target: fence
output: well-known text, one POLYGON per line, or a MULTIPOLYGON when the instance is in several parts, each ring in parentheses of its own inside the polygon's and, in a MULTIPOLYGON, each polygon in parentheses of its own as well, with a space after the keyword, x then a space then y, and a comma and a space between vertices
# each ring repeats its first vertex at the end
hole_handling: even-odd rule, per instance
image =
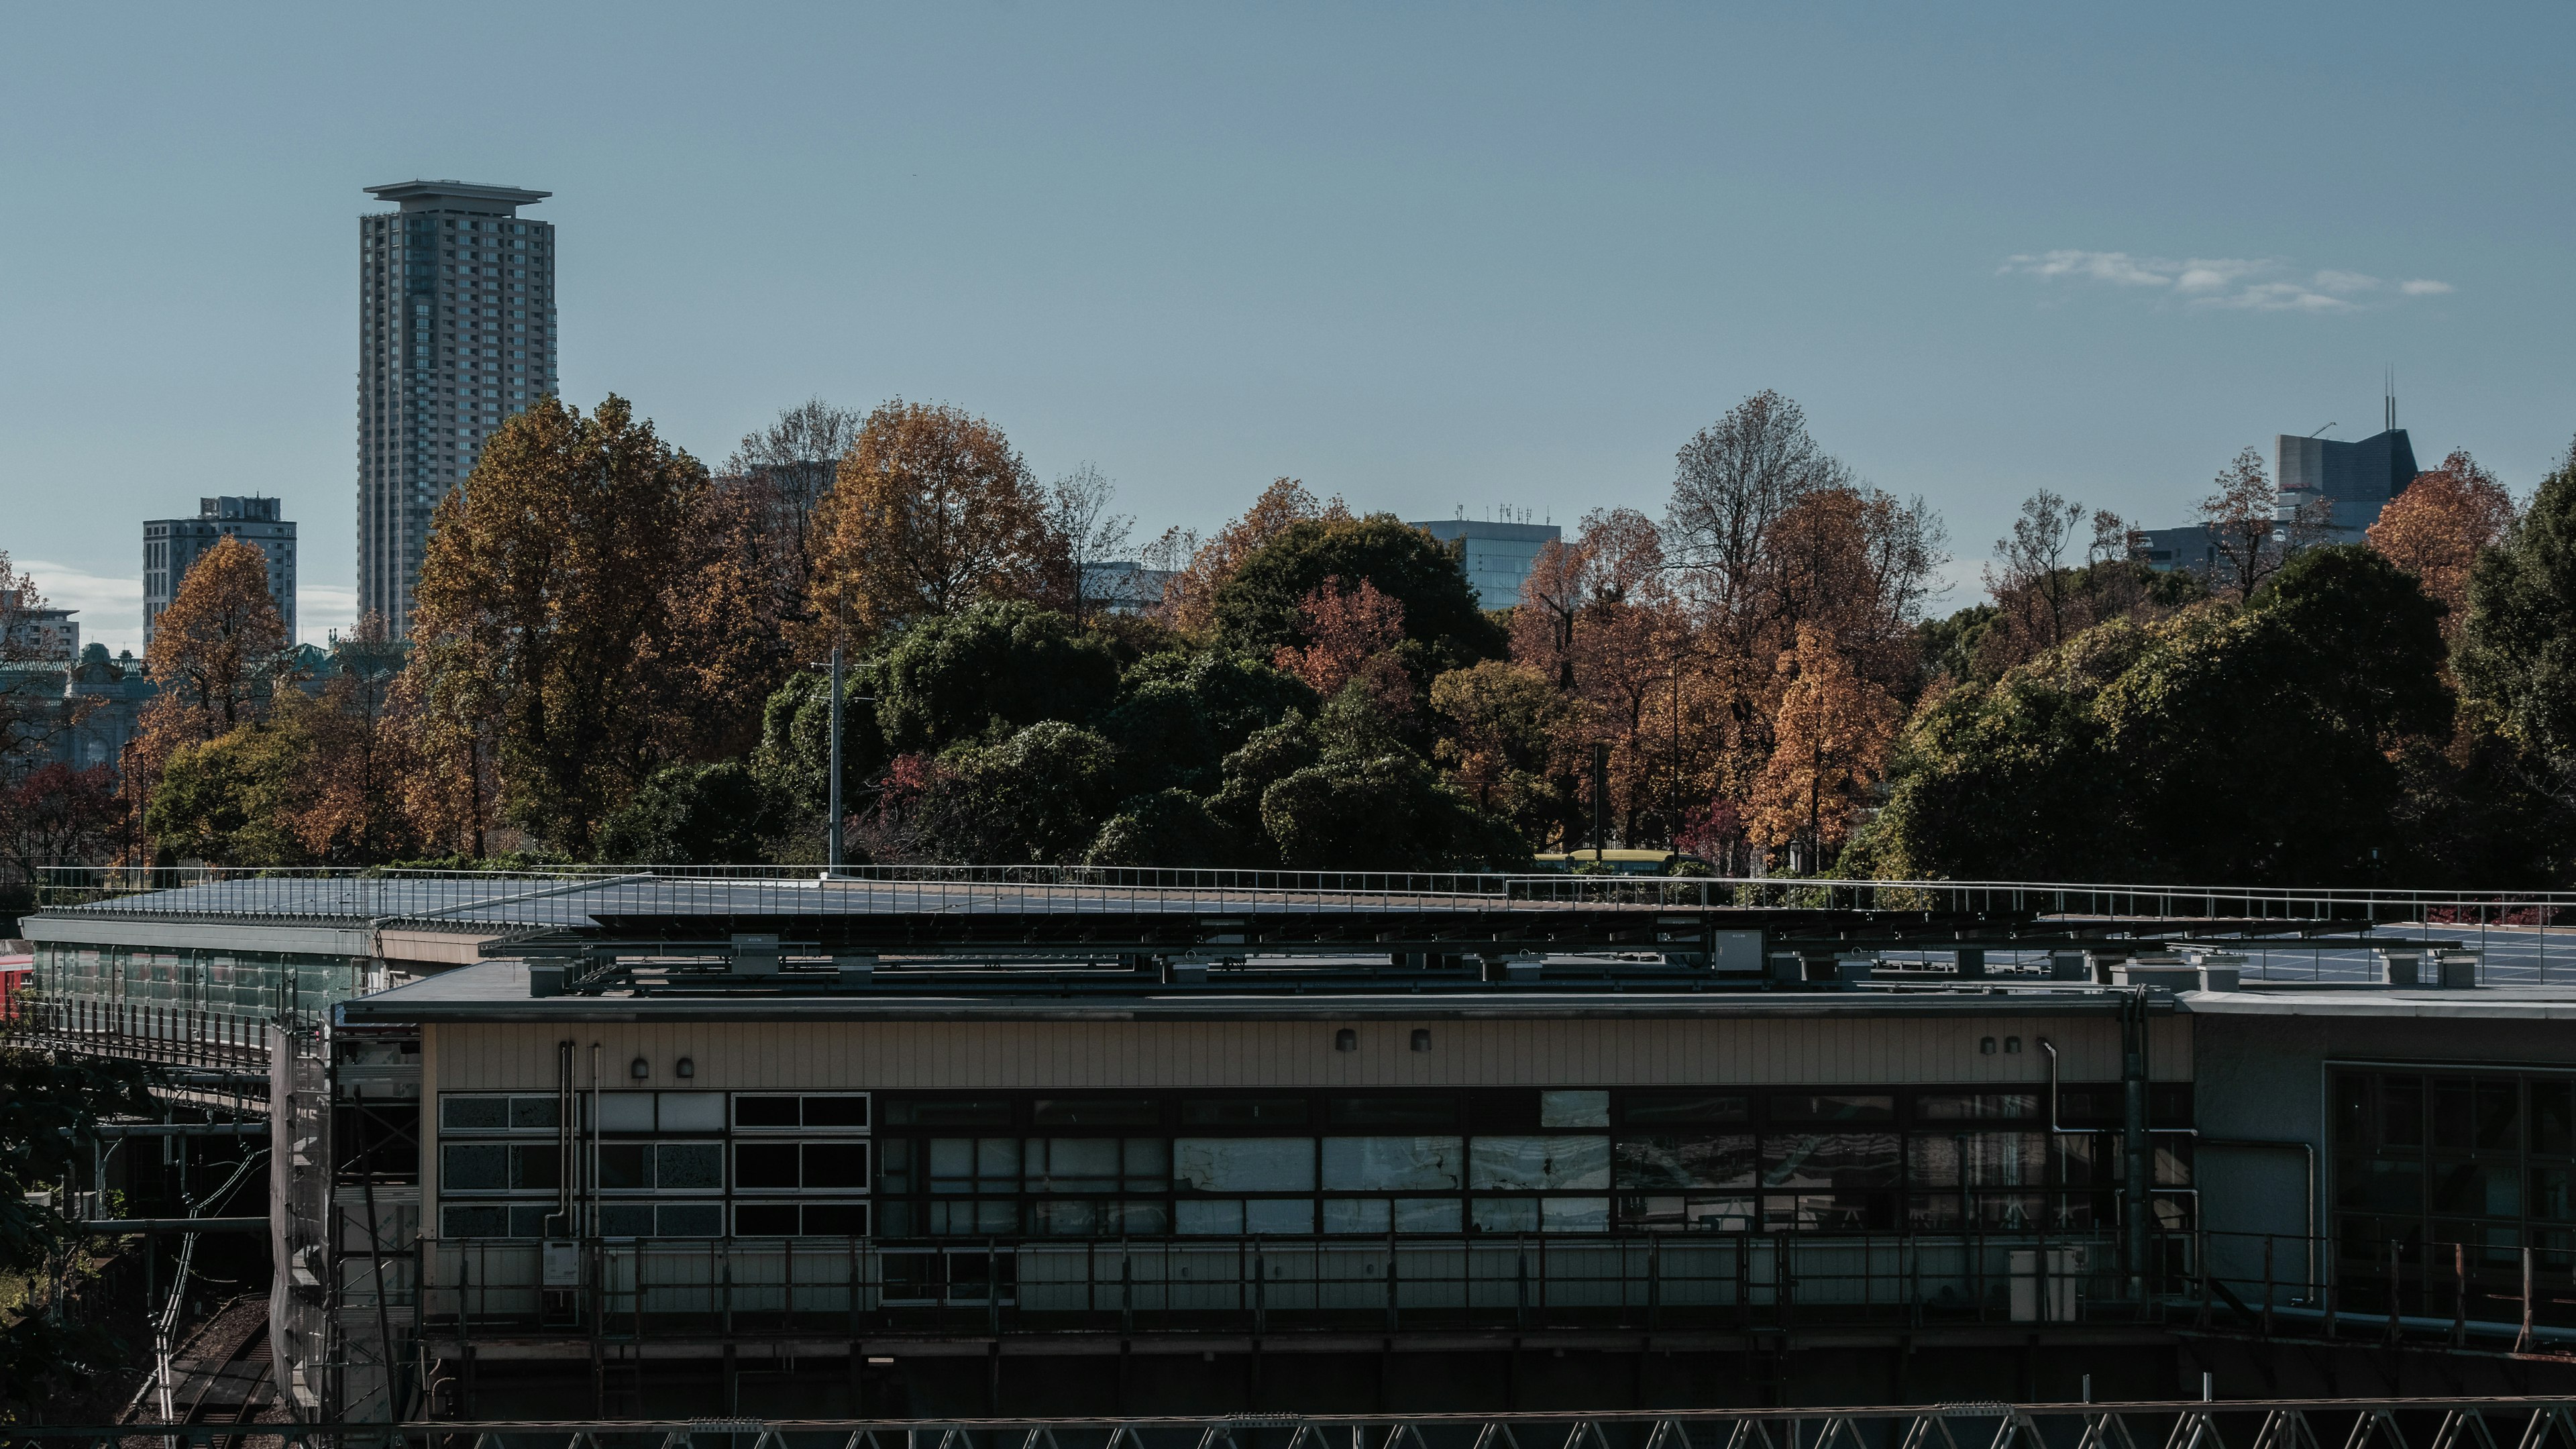
POLYGON ((12 1022, 12 1038, 25 1047, 152 1063, 175 1068, 256 1077, 263 1092, 276 1027, 266 1019, 182 1006, 85 998, 22 1001, 12 1022))
MULTIPOLYGON (((1592 1413, 1433 1414, 1349 1416, 1270 1414, 1211 1417, 868 1421, 754 1419, 416 1422, 399 1424, 309 1423, 257 1426, 284 1449, 698 1449, 1202 1449, 2150 1449, 2159 1443, 2175 1449, 2307 1449, 2336 1443, 2347 1449, 2405 1449, 2410 1444, 2576 1449, 2576 1399, 2502 1398, 2186 1401, 2049 1404, 1964 1403, 1924 1407, 1818 1407, 1592 1413)), ((0 1443, 102 1449, 129 1444, 216 1449, 244 1432, 231 1425, 138 1423, 119 1426, 0 1425, 0 1443)))

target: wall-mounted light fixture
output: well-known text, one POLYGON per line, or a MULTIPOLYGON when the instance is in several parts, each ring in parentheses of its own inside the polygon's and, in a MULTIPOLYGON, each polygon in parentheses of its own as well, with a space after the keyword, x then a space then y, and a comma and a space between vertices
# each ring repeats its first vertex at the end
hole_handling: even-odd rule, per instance
POLYGON ((675 1075, 682 1079, 691 1079, 694 1075, 694 1064, 692 1058, 683 1055, 675 1063, 675 1075))
POLYGON ((630 1074, 633 1079, 641 1081, 649 1078, 651 1068, 647 1058, 639 1055, 631 1063, 630 1074))
POLYGON ((1416 1028, 1411 1033, 1411 1050, 1418 1053, 1426 1053, 1432 1050, 1431 1031, 1426 1028, 1416 1028))
POLYGON ((1357 1048, 1357 1032, 1351 1028, 1343 1028, 1336 1031, 1334 1037, 1334 1050, 1341 1052, 1355 1052, 1357 1048))
POLYGON ((1988 1036, 1980 1039, 1979 1050, 1981 1054, 1990 1055, 1995 1054, 1997 1050, 1997 1043, 1994 1037, 1988 1036))

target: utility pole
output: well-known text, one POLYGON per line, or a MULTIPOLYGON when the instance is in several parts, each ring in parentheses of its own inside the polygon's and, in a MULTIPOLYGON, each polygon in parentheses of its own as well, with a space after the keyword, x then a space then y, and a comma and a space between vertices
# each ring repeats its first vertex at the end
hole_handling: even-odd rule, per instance
POLYGON ((844 819, 842 799, 842 765, 844 709, 844 645, 836 636, 830 659, 830 674, 827 860, 827 872, 837 876, 843 863, 844 843, 844 819))
POLYGON ((1593 814, 1592 828, 1593 846, 1597 864, 1605 860, 1608 816, 1608 764, 1610 747, 1607 742, 1596 741, 1593 745, 1591 774, 1593 814))

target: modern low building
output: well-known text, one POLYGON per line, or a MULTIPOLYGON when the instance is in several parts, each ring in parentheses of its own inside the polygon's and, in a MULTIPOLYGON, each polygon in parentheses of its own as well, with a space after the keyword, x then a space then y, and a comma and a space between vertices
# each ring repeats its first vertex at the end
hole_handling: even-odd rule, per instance
POLYGON ((434 1412, 495 1418, 1529 1407, 1987 1397, 2169 1397, 2208 1370, 2281 1394, 2333 1372, 2352 1334, 2372 1357, 2576 1335, 2559 1300, 2576 1293, 2576 988, 2551 983, 2547 938, 2496 932, 2487 956, 2382 924, 2423 901, 1763 882, 1342 878, 1020 870, 794 878, 265 878, 98 900, 29 917, 45 1018, 74 1042, 174 1008, 270 1015, 277 1141, 332 1145, 280 1169, 280 1356, 312 1413, 363 1416, 419 1392, 434 1412), (2331 942, 2370 968, 2339 981, 2249 980, 2213 940, 2331 942))
POLYGON ((190 568, 227 537, 259 549, 267 564, 270 592, 291 644, 296 631, 296 524, 282 516, 282 501, 276 498, 223 496, 200 499, 200 514, 193 518, 153 520, 143 524, 144 633, 147 652, 159 615, 173 604, 190 568))
POLYGON ((1553 524, 1483 521, 1459 518, 1413 523, 1435 539, 1460 547, 1470 583, 1476 589, 1481 607, 1489 610, 1513 607, 1519 603, 1522 587, 1546 544, 1561 541, 1561 529, 1553 524))
MULTIPOLYGON (((2277 491, 2275 537, 2287 544, 2291 519, 2306 518, 2327 543, 2359 543, 2386 505, 2410 486, 2418 470, 2407 432, 2395 426, 2392 402, 2386 430, 2358 442, 2339 442, 2312 436, 2276 435, 2273 477, 2277 491)), ((2195 524, 2138 531, 2132 535, 2131 557, 2159 571, 2211 573, 2225 566, 2210 528, 2195 524)))

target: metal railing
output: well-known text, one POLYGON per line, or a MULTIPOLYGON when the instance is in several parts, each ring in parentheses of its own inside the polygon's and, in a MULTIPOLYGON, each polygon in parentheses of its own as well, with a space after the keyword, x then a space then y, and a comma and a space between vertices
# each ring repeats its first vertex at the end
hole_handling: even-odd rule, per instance
POLYGON ((2200 1328, 2260 1336, 2495 1349, 2576 1353, 2576 1249, 2438 1242, 2204 1232, 2191 1245, 2190 1266, 2170 1285, 2169 1321, 2200 1328))
POLYGON ((266 1019, 181 1005, 78 997, 59 1000, 31 999, 18 1003, 8 1023, 11 1040, 24 1047, 152 1063, 174 1068, 267 1075, 275 1027, 266 1019))
MULTIPOLYGON (((2405 1449, 2409 1444, 2502 1445, 2549 1449, 2576 1442, 2576 1399, 2530 1397, 2136 1401, 2094 1403, 1961 1403, 1921 1406, 1354 1415, 1269 1413, 1198 1417, 913 1419, 467 1420, 389 1424, 305 1423, 257 1426, 284 1449, 337 1449, 358 1445, 428 1449, 943 1449, 1758 1449, 2024 1449, 2082 1445, 2089 1449, 2224 1449, 2230 1443, 2274 1449, 2333 1444, 2346 1449, 2405 1449)), ((137 1423, 118 1426, 0 1425, 0 1446, 19 1444, 101 1449, 127 1444, 208 1449, 244 1433, 232 1425, 137 1423)))
POLYGON ((881 1243, 855 1239, 658 1239, 548 1246, 536 1241, 422 1239, 394 1293, 432 1338, 459 1340, 579 1331, 606 1341, 901 1334, 1208 1331, 1257 1333, 1590 1330, 1782 1330, 1811 1325, 2138 1322, 2152 1311, 2128 1296, 2118 1245, 2110 1234, 1774 1234, 1569 1234, 881 1243))

